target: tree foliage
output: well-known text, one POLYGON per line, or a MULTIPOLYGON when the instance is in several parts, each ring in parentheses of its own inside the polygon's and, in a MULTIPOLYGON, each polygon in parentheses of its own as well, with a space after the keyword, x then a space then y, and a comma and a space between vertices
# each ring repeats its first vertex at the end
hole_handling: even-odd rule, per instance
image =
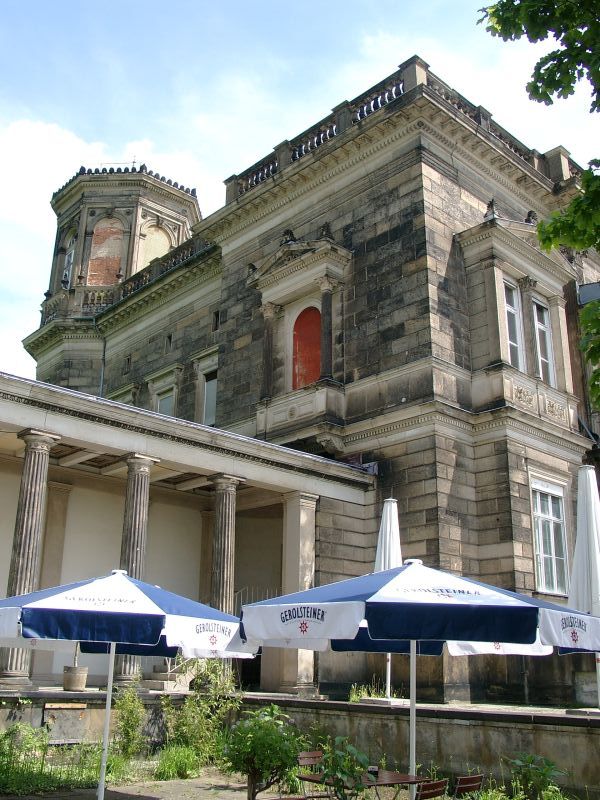
POLYGON ((290 724, 290 719, 275 704, 266 707, 244 712, 244 717, 233 726, 225 750, 226 765, 228 769, 245 774, 247 778, 247 800, 255 800, 258 793, 284 781, 297 764, 297 756, 302 744, 302 738, 298 731, 290 724))
POLYGON ((562 244, 571 247, 576 250, 584 250, 588 248, 594 248, 600 251, 600 175, 597 171, 600 167, 600 160, 595 160, 590 163, 590 169, 583 171, 581 179, 581 194, 577 195, 564 210, 555 214, 546 222, 542 221, 538 226, 538 235, 541 245, 547 250, 562 244))
POLYGON ((585 77, 590 83, 593 95, 591 111, 600 111, 600 18, 598 0, 498 0, 500 1, 483 9, 481 21, 487 22, 486 28, 492 35, 501 37, 506 41, 515 41, 525 36, 532 42, 543 41, 552 36, 559 47, 540 58, 526 87, 532 99, 552 105, 554 94, 561 99, 573 94, 577 82, 585 77))

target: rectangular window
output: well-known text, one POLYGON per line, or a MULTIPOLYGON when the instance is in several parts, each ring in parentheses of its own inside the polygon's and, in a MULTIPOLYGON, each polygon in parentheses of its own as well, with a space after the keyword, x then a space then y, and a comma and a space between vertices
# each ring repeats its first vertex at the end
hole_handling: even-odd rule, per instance
POLYGON ((174 390, 171 388, 157 394, 157 411, 162 414, 170 416, 174 416, 174 390))
POLYGON ((206 425, 214 426, 216 421, 217 378, 217 371, 215 370, 205 374, 204 399, 203 422, 206 425))
POLYGON ((523 371, 525 367, 522 327, 522 317, 521 313, 519 292, 517 287, 505 282, 504 286, 505 296, 506 320, 509 350, 509 363, 515 368, 523 371))
POLYGON ((535 330, 539 377, 546 383, 552 386, 554 385, 554 369, 552 357, 552 344, 549 309, 546 306, 535 300, 533 304, 535 330))
POLYGON ((538 591, 566 595, 568 590, 568 571, 565 528, 563 491, 561 487, 534 480, 532 487, 532 499, 535 545, 536 583, 538 591))

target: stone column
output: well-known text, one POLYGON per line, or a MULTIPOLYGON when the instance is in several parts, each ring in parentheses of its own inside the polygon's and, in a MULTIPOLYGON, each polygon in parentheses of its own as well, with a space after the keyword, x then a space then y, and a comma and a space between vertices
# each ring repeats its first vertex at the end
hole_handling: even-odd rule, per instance
MULTIPOLYGON (((282 565, 282 593, 286 594, 311 588, 314 584, 315 558, 316 506, 318 496, 303 492, 292 492, 284 496, 283 542, 282 565)), ((314 653, 309 650, 286 650, 281 650, 281 690, 288 692, 293 692, 304 695, 314 694, 314 653)))
POLYGON ((573 379, 569 346, 566 312, 566 302, 563 297, 555 295, 548 299, 549 317, 550 319, 556 383, 557 389, 570 394, 574 393, 573 379))
MULTIPOLYGON (((146 550, 150 475, 151 467, 158 460, 147 456, 132 454, 126 459, 128 467, 120 562, 120 568, 127 571, 129 576, 139 580, 144 580, 146 550)), ((139 676, 140 660, 138 656, 117 656, 115 663, 115 681, 122 683, 131 682, 139 676)))
POLYGON ((263 354, 261 399, 270 399, 272 396, 273 384, 273 328, 275 315, 279 309, 278 305, 268 302, 261 306, 265 324, 263 343, 263 354))
POLYGON ((234 614, 234 568, 235 546, 235 516, 237 487, 241 480, 228 475, 219 475, 214 480, 215 493, 214 508, 214 533, 211 586, 211 606, 230 614, 234 614))
MULTIPOLYGON (((59 436, 36 430, 28 429, 19 433, 19 437, 25 441, 25 450, 7 587, 7 596, 21 595, 36 590, 39 586, 39 580, 41 565, 42 541, 46 509, 48 467, 50 450, 59 440, 59 436)), ((0 682, 6 684, 29 685, 30 651, 14 648, 1 648, 0 653, 0 682)))
POLYGON ((521 294, 521 300, 523 320, 523 328, 527 370, 528 374, 533 375, 537 378, 540 378, 534 315, 533 310, 533 294, 537 285, 537 281, 527 276, 518 280, 518 284, 521 294))
POLYGON ((333 380, 333 356, 332 333, 333 328, 332 313, 332 294, 337 283, 327 276, 318 280, 319 287, 321 291, 321 369, 320 380, 333 380))

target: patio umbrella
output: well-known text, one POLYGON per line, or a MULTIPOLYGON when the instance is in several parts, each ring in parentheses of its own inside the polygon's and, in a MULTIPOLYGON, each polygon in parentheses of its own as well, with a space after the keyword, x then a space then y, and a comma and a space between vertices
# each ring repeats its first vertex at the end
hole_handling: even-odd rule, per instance
MULTIPOLYGON (((387 498, 384 503, 378 536, 374 571, 377 572, 397 567, 402 565, 402 560, 397 503, 395 499, 387 498)), ((391 700, 391 652, 386 652, 386 698, 391 700)))
POLYGON ((185 657, 251 657, 253 650, 239 639, 239 619, 156 586, 130 578, 124 571, 114 570, 110 575, 37 591, 0 600, 0 646, 57 649, 79 641, 83 652, 109 652, 108 676, 101 766, 97 797, 102 800, 104 793, 115 653, 174 656, 179 648, 185 657))
POLYGON ((444 642, 511 642, 520 647, 563 646, 584 650, 597 649, 600 644, 600 619, 560 606, 427 567, 417 560, 412 560, 397 568, 354 578, 242 607, 243 635, 250 641, 270 646, 323 650, 327 648, 349 650, 411 652, 411 690, 409 771, 414 772, 416 765, 415 740, 415 668, 417 644, 440 651, 444 642))
MULTIPOLYGON (((570 606, 600 617, 600 501, 595 468, 591 466, 581 466, 578 473, 577 516, 577 528, 568 602, 570 606)), ((598 702, 600 708, 600 652, 595 653, 598 702)))

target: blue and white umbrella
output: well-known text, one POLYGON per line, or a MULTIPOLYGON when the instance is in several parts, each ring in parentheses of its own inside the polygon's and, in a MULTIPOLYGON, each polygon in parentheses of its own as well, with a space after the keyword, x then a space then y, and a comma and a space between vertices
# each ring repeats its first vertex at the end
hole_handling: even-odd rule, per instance
MULTIPOLYGON (((387 498, 384 502, 377 543, 374 572, 382 571, 401 566, 402 559, 397 502, 394 498, 387 498)), ((391 700, 391 653, 386 651, 386 698, 391 700)))
MULTIPOLYGON (((571 606, 595 615, 600 615, 600 502, 595 467, 587 465, 579 468, 578 475, 577 510, 577 534, 571 574, 568 602, 571 606)), ((596 667, 597 704, 600 708, 600 652, 596 651, 595 657, 596 667)))
POLYGON ((257 645, 320 650, 328 649, 385 652, 411 652, 411 689, 409 770, 414 773, 416 764, 415 743, 415 667, 417 645, 426 653, 441 652, 444 643, 488 643, 491 652, 526 652, 533 655, 540 647, 557 646, 593 651, 600 645, 600 618, 547 602, 424 566, 420 561, 412 560, 400 567, 350 579, 288 595, 269 599, 242 607, 243 636, 257 645))
POLYGON ((211 657, 228 658, 251 657, 254 651, 251 646, 241 641, 239 634, 239 622, 237 618, 192 600, 130 577, 119 569, 107 576, 90 579, 0 600, 0 646, 45 649, 59 649, 69 647, 68 642, 80 642, 83 652, 110 652, 101 770, 98 789, 98 800, 102 800, 104 791, 115 652, 134 655, 158 655, 173 656, 180 650, 185 657, 211 657))

